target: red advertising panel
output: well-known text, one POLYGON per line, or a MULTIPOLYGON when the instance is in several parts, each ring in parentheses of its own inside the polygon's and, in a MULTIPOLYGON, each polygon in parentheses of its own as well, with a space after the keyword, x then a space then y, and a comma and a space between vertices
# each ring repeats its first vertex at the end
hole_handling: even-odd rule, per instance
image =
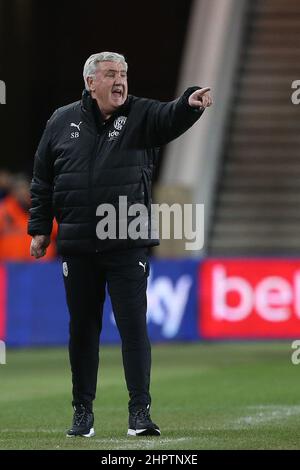
POLYGON ((0 266, 0 340, 4 340, 5 338, 5 334, 6 314, 6 271, 4 267, 5 266, 0 266))
POLYGON ((204 261, 200 268, 199 283, 199 332, 202 337, 207 338, 300 338, 300 260, 280 260, 266 259, 262 260, 236 259, 232 260, 222 259, 204 261))

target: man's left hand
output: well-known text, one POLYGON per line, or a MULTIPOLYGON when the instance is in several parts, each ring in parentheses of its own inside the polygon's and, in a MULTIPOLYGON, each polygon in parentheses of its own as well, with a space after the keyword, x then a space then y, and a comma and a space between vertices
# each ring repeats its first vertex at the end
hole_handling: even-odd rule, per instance
POLYGON ((207 87, 206 88, 202 88, 197 90, 190 95, 188 101, 190 106, 196 108, 204 108, 209 107, 211 106, 213 102, 210 94, 209 93, 210 89, 211 88, 207 87))

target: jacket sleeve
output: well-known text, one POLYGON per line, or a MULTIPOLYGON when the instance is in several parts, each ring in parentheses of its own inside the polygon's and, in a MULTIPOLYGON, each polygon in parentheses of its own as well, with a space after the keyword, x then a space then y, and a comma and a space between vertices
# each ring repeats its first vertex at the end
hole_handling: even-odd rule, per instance
POLYGON ((189 96, 196 90, 202 87, 195 86, 187 89, 182 96, 175 101, 164 103, 157 101, 151 100, 147 113, 146 128, 146 144, 150 147, 154 147, 164 145, 177 138, 191 127, 200 117, 204 113, 204 108, 194 108, 189 105, 188 100, 189 96))
POLYGON ((28 234, 32 236, 37 235, 50 235, 52 230, 53 216, 52 202, 53 184, 53 151, 51 147, 52 141, 52 131, 54 118, 56 113, 54 113, 47 123, 38 147, 35 157, 33 175, 31 186, 31 206, 28 227, 28 234))

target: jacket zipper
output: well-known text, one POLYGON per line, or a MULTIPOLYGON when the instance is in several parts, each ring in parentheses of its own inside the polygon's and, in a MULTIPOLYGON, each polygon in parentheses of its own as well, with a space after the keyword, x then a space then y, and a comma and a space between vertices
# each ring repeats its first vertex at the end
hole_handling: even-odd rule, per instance
POLYGON ((89 195, 90 201, 92 208, 93 211, 94 209, 94 214, 92 214, 92 217, 94 217, 95 225, 94 240, 95 245, 94 249, 97 254, 100 250, 96 247, 97 238, 96 237, 96 224, 97 222, 96 217, 96 213, 95 209, 93 205, 93 196, 92 198, 93 193, 92 178, 94 171, 94 167, 96 158, 99 153, 100 153, 103 146, 105 142, 105 135, 107 127, 108 126, 104 125, 103 126, 101 130, 101 134, 100 134, 98 129, 95 148, 95 151, 92 158, 90 162, 89 181, 89 195), (102 137, 102 141, 100 145, 99 145, 101 137, 102 137))

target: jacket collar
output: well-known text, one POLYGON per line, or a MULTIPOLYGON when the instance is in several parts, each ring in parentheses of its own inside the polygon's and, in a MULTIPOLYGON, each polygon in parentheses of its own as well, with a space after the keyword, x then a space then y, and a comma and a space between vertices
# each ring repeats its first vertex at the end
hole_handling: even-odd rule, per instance
MULTIPOLYGON (((83 112, 89 117, 93 117, 97 125, 101 126, 104 122, 103 117, 100 110, 96 100, 92 98, 89 92, 85 89, 82 94, 81 107, 83 112)), ((109 121, 115 119, 115 117, 127 112, 131 96, 127 96, 127 98, 123 105, 118 108, 112 115, 108 120, 109 121)))

